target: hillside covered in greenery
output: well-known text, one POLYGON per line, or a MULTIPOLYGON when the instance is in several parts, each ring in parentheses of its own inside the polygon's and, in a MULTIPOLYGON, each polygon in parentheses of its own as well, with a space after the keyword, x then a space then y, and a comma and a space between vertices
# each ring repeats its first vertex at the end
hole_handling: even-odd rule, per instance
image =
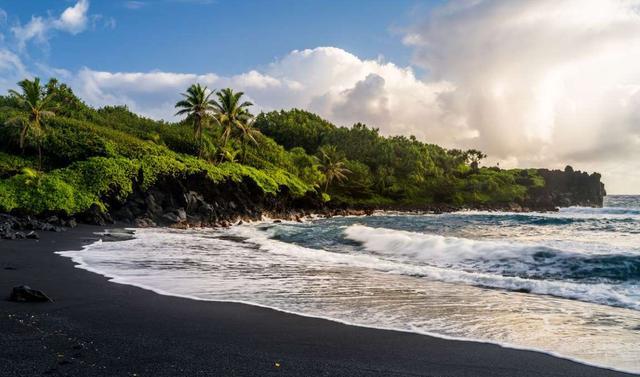
POLYGON ((123 106, 109 106, 97 109, 88 106, 75 96, 69 87, 54 80, 43 85, 36 79, 19 82, 19 90, 0 97, 0 211, 24 214, 77 214, 91 209, 106 212, 126 202, 134 192, 143 192, 168 179, 176 179, 189 186, 189 177, 199 176, 198 185, 202 187, 249 182, 253 191, 270 198, 285 194, 291 198, 313 197, 323 206, 363 207, 424 206, 443 204, 455 206, 503 206, 514 203, 525 203, 531 190, 543 187, 545 182, 536 170, 505 170, 478 166, 484 155, 478 151, 449 150, 405 136, 384 137, 376 130, 359 123, 349 127, 338 127, 314 114, 301 110, 277 111, 253 115, 251 103, 244 100, 243 94, 229 89, 213 92, 198 85, 191 86, 182 96, 176 93, 176 112, 184 119, 175 123, 153 120, 136 115, 123 106))

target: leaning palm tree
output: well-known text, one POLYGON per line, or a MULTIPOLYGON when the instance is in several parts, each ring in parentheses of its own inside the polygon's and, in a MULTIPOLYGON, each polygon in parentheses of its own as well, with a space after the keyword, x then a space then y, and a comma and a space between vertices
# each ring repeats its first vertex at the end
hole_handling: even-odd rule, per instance
POLYGON ((320 170, 325 176, 325 181, 324 192, 327 192, 328 188, 334 180, 341 182, 347 179, 346 175, 352 172, 345 167, 344 160, 340 158, 335 147, 336 146, 324 146, 319 149, 321 160, 320 170))
POLYGON ((244 119, 239 122, 237 126, 239 133, 239 137, 241 142, 242 156, 242 163, 246 162, 247 143, 250 142, 257 146, 258 146, 258 142, 256 138, 259 135, 261 135, 261 133, 258 129, 254 127, 255 117, 250 119, 244 119))
POLYGON ((228 140, 235 130, 239 130, 241 134, 245 134, 242 130, 245 124, 249 122, 251 118, 248 108, 254 104, 248 101, 241 102, 241 97, 245 94, 242 92, 235 92, 229 88, 216 92, 217 101, 213 101, 214 111, 214 117, 223 129, 222 135, 223 149, 227 146, 228 140))
POLYGON ((209 113, 215 110, 215 101, 209 97, 214 93, 213 91, 209 92, 206 86, 204 87, 199 84, 193 84, 188 88, 186 93, 181 93, 184 99, 176 103, 175 107, 181 109, 174 115, 182 115, 187 114, 187 118, 192 118, 195 137, 198 141, 198 156, 201 157, 203 152, 203 130, 206 126, 209 118, 209 113))
POLYGON ((44 135, 43 120, 46 118, 54 115, 54 105, 51 101, 52 97, 51 93, 47 93, 46 89, 40 84, 40 79, 36 77, 33 81, 26 79, 17 83, 21 89, 21 93, 14 90, 9 90, 10 95, 16 100, 20 108, 28 114, 27 119, 20 117, 12 118, 7 122, 11 124, 19 124, 21 128, 19 140, 19 147, 24 150, 26 140, 30 132, 34 137, 38 148, 39 168, 42 169, 42 140, 44 135))

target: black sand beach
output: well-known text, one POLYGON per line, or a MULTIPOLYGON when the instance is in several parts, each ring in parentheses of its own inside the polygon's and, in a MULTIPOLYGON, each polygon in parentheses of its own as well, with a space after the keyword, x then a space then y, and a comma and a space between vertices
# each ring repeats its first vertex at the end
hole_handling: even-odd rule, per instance
POLYGON ((540 353, 508 349, 489 344, 444 340, 421 335, 348 326, 324 320, 302 317, 242 304, 206 302, 163 296, 135 287, 110 283, 102 276, 75 268, 71 260, 55 255, 52 251, 75 249, 97 238, 91 233, 102 229, 83 226, 63 233, 42 233, 39 241, 0 241, 0 295, 7 296, 13 286, 24 284, 42 290, 54 299, 55 303, 29 304, 0 300, 0 376, 297 376, 624 376, 631 375, 587 366, 540 353))

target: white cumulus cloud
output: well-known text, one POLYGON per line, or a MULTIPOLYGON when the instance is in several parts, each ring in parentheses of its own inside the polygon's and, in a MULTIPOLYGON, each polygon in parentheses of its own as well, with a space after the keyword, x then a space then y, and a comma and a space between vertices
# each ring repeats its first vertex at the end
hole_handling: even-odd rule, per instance
POLYGON ((634 173, 640 166, 640 104, 640 27, 639 0, 557 0, 514 1, 475 0, 450 3, 432 13, 420 24, 411 29, 404 41, 415 48, 415 62, 428 70, 431 78, 449 82, 455 89, 439 97, 444 112, 462 127, 475 132, 476 136, 466 141, 463 145, 478 147, 512 165, 547 165, 559 167, 568 162, 587 169, 603 171, 609 187, 618 192, 640 191, 640 175, 634 173))
POLYGON ((437 129, 442 113, 436 97, 452 88, 445 83, 426 83, 417 79, 410 68, 402 68, 390 63, 372 60, 363 60, 341 49, 330 47, 321 47, 313 49, 295 51, 272 63, 262 72, 255 70, 232 76, 220 76, 213 73, 201 75, 153 71, 149 72, 121 72, 117 73, 96 71, 86 68, 80 71, 73 81, 73 86, 80 95, 93 105, 116 104, 127 104, 134 110, 155 118, 173 119, 173 105, 179 97, 179 93, 196 81, 213 89, 227 87, 245 91, 261 110, 267 110, 298 107, 314 111, 342 125, 349 125, 358 121, 380 128, 384 134, 412 133, 426 139, 439 135, 442 140, 452 141, 465 134, 463 130, 449 137, 450 129, 437 129))
POLYGON ((11 28, 12 33, 17 40, 20 49, 24 49, 26 45, 29 41, 33 40, 39 43, 46 43, 50 36, 51 30, 58 30, 70 33, 75 35, 83 31, 87 28, 89 21, 88 13, 89 7, 89 0, 79 0, 76 4, 65 9, 58 18, 50 17, 32 16, 31 20, 23 26, 19 24, 11 28))

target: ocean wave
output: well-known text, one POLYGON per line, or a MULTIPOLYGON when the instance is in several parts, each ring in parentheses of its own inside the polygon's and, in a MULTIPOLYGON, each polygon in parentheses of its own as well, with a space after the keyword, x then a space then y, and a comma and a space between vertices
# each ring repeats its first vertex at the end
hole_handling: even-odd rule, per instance
MULTIPOLYGON (((404 273, 433 278, 449 282, 543 294, 609 305, 640 309, 640 255, 586 255, 552 248, 543 245, 476 240, 370 227, 359 225, 352 225, 343 230, 346 238, 360 243, 367 254, 404 266, 404 273)), ((403 269, 395 268, 396 273, 403 269)))
POLYGON ((600 215, 627 215, 640 216, 640 208, 624 207, 579 207, 574 207, 560 208, 559 213, 564 214, 577 214, 600 215))
POLYGON ((373 228, 361 225, 351 225, 344 232, 347 239, 361 243, 369 251, 409 263, 425 263, 429 265, 446 268, 455 268, 531 278, 588 280, 597 282, 602 279, 613 282, 623 282, 640 279, 640 255, 631 253, 623 254, 590 254, 560 249, 541 244, 516 242, 477 240, 379 228, 373 228))
POLYGON ((451 217, 459 216, 480 217, 483 219, 504 219, 518 221, 525 223, 538 222, 542 225, 546 223, 550 225, 561 225, 576 222, 586 222, 596 220, 602 221, 625 222, 636 222, 640 221, 640 209, 634 208, 609 207, 603 208, 579 207, 567 207, 565 208, 560 208, 558 212, 514 212, 500 211, 502 212, 473 210, 454 212, 442 215, 451 217))

